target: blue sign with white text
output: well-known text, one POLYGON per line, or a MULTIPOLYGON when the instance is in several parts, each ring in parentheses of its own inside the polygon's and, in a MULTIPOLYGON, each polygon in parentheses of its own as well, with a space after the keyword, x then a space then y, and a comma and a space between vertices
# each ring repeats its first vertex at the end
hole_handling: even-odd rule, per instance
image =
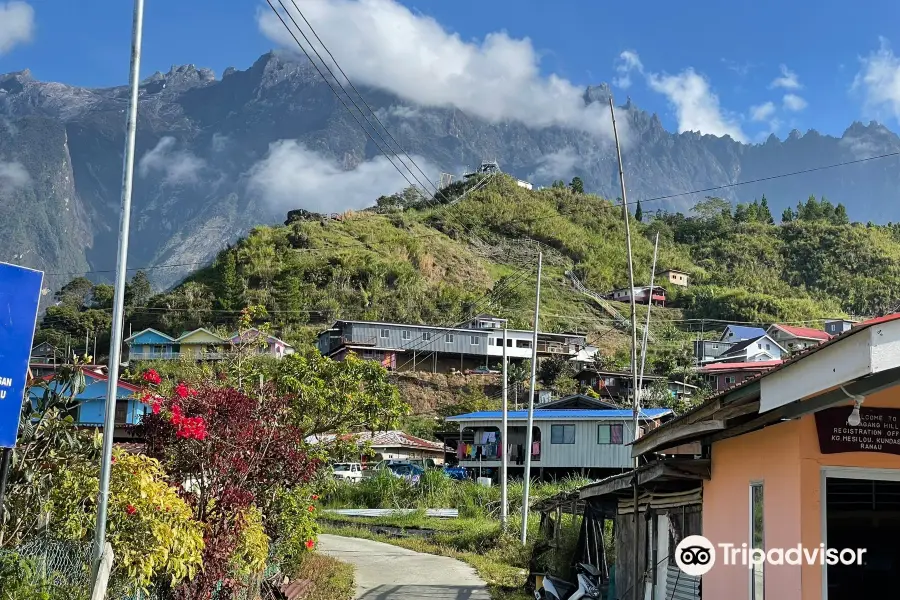
POLYGON ((43 279, 42 272, 0 262, 0 448, 13 448, 15 444, 26 384, 27 375, 43 279))

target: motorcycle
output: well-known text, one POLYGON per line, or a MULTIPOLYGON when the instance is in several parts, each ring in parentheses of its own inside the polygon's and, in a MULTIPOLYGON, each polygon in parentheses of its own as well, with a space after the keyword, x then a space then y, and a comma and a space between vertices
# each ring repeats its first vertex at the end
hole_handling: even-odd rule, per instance
POLYGON ((548 575, 543 578, 542 586, 534 591, 535 600, 567 600, 600 599, 601 595, 599 587, 600 571, 590 564, 578 563, 575 568, 577 579, 577 585, 568 582, 548 575))

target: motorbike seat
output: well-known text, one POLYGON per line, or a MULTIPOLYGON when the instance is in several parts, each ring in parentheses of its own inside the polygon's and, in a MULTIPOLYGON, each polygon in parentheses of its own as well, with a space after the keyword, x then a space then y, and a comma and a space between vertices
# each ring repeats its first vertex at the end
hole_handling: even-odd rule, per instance
POLYGON ((595 578, 600 578, 600 571, 595 566, 585 563, 579 563, 578 568, 585 572, 588 575, 595 578))
POLYGON ((565 598, 569 596, 578 589, 578 586, 567 581, 551 576, 547 576, 546 579, 551 581, 556 590, 560 593, 562 598, 565 598))

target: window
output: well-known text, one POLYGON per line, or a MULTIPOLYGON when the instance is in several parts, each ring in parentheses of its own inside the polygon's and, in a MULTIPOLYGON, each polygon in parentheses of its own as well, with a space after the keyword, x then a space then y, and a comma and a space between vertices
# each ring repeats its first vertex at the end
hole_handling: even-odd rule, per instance
POLYGON ((735 376, 726 376, 725 378, 725 382, 726 384, 730 384, 735 383, 735 376))
POLYGON ((766 350, 771 350, 771 345, 767 343, 765 346, 766 348, 766 350))
POLYGON ((479 340, 477 336, 470 336, 470 344, 473 345, 477 345, 479 344, 479 340))
POLYGON ((389 336, 389 330, 385 328, 380 330, 380 337, 383 338, 388 338, 389 336))
POLYGON ((551 444, 575 444, 575 425, 555 425, 551 425, 551 444))
POLYGON ((454 335, 452 334, 447 334, 446 338, 445 339, 446 343, 453 343, 454 339, 454 335))
POLYGON ((600 424, 598 427, 598 444, 623 444, 623 424, 600 424))
POLYGON ((511 339, 507 339, 507 346, 509 347, 513 347, 513 342, 515 341, 511 339))
POLYGON ((762 349, 762 345, 761 343, 757 343, 757 345, 758 349, 762 349))
POLYGON ((411 332, 408 330, 403 330, 402 333, 402 339, 405 340, 410 340, 411 338, 411 332))
MULTIPOLYGON (((750 486, 750 549, 765 550, 764 529, 764 499, 762 482, 752 482, 750 486)), ((754 564, 750 570, 750 600, 764 600, 764 564, 754 564)))
POLYGON ((127 423, 128 409, 128 401, 127 400, 123 401, 117 401, 115 408, 115 424, 123 424, 127 423))
POLYGON ((516 343, 516 347, 521 348, 531 348, 531 340, 517 340, 516 343))
POLYGON ((422 339, 425 341, 430 341, 431 339, 431 332, 423 332, 422 335, 422 339))

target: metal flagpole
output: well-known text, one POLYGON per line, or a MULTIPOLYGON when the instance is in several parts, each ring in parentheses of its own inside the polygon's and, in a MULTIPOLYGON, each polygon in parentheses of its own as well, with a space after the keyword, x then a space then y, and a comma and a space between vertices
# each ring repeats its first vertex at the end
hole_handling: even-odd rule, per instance
POLYGON ((507 531, 508 521, 508 445, 507 441, 508 421, 508 379, 507 366, 508 362, 507 351, 507 328, 504 324, 503 337, 502 370, 502 423, 500 440, 501 462, 501 524, 503 532, 507 531))
POLYGON ((652 304, 652 295, 654 287, 655 277, 655 270, 657 262, 658 246, 659 233, 656 234, 650 281, 650 292, 648 296, 648 300, 646 320, 643 336, 642 344, 641 363, 638 385, 639 396, 642 389, 648 343, 648 339, 650 322, 650 315, 652 304))
POLYGON ((540 292, 542 268, 542 253, 539 253, 538 261, 533 335, 532 344, 532 358, 528 416, 527 423, 524 472, 524 484, 522 514, 521 543, 525 545, 527 538, 527 530, 530 486, 530 474, 533 438, 533 424, 536 378, 538 330, 540 298, 540 292))
MULTIPOLYGON (((609 102, 618 162, 621 190, 626 239, 628 272, 630 289, 632 342, 631 360, 633 405, 633 422, 634 442, 639 436, 639 416, 640 408, 637 390, 638 386, 637 351, 637 325, 633 267, 630 226, 630 216, 628 210, 622 156, 616 125, 613 99, 610 95, 609 102)), ((641 536, 638 536, 639 518, 637 469, 639 465, 639 457, 634 457, 633 489, 634 511, 634 544, 633 548, 634 576, 632 597, 636 600, 643 597, 644 593, 643 587, 640 583, 642 570, 638 561, 641 536)))
POLYGON ((126 140, 123 171, 120 223, 108 369, 108 380, 104 422, 98 507, 92 557, 92 589, 96 582, 106 540, 106 522, 117 391, 120 355, 124 322, 124 294, 128 248, 138 99, 144 0, 134 0, 130 76, 130 97, 126 128, 126 140))

